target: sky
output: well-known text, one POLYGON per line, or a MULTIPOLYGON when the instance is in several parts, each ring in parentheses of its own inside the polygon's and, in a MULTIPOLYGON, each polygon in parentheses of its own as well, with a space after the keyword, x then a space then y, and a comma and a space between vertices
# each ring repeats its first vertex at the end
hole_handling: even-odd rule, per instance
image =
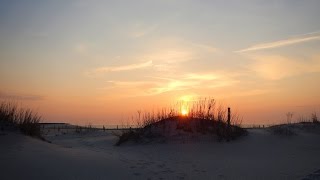
POLYGON ((308 116, 313 112, 320 114, 320 1, 316 0, 251 0, 245 1, 229 0, 138 0, 134 1, 126 0, 72 0, 66 1, 32 0, 26 1, 0 0, 0 100, 13 100, 38 111, 46 122, 67 122, 77 124, 117 124, 126 123, 131 116, 139 110, 152 110, 170 106, 178 101, 207 97, 214 98, 223 105, 229 106, 243 117, 243 124, 273 124, 285 121, 287 112, 294 112, 293 120, 308 116))

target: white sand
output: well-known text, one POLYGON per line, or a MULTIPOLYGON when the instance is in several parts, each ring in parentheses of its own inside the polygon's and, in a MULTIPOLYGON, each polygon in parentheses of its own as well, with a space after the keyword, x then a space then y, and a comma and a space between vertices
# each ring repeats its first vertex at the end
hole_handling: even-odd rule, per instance
POLYGON ((52 140, 52 144, 11 132, 0 136, 0 180, 15 179, 86 179, 302 179, 308 175, 320 169, 320 134, 303 133, 290 137, 279 137, 264 129, 252 129, 247 136, 233 142, 227 143, 207 142, 171 143, 140 145, 129 144, 118 147, 113 145, 118 139, 109 132, 92 132, 80 135, 71 130, 65 134, 51 131, 45 138, 52 140))

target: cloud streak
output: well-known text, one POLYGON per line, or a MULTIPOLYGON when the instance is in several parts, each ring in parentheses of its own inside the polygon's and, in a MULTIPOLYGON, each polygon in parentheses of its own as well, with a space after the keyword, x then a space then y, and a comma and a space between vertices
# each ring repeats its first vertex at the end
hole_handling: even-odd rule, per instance
POLYGON ((296 44, 310 41, 319 40, 320 40, 320 35, 315 35, 313 36, 309 36, 307 37, 303 36, 299 36, 299 37, 282 40, 266 43, 265 43, 254 45, 245 49, 239 50, 234 52, 242 53, 245 52, 261 50, 266 49, 270 49, 279 47, 288 46, 294 44, 296 44))
POLYGON ((178 75, 174 77, 150 77, 153 78, 148 80, 134 81, 107 81, 108 85, 100 89, 104 90, 108 89, 110 91, 114 90, 117 94, 126 95, 130 94, 134 96, 149 96, 161 94, 169 92, 191 90, 191 89, 195 90, 201 88, 209 89, 213 89, 228 86, 230 86, 236 82, 235 80, 224 76, 220 73, 213 73, 201 74, 194 73, 190 74, 184 74, 178 75), (123 92, 125 91, 131 92, 132 93, 123 92))
POLYGON ((215 47, 209 45, 197 43, 191 43, 191 45, 202 49, 209 52, 214 53, 219 51, 219 49, 215 47))
POLYGON ((211 74, 213 73, 205 74, 201 74, 191 73, 193 74, 188 74, 186 75, 186 79, 199 80, 207 80, 207 81, 211 80, 215 80, 220 78, 221 77, 217 74, 211 74))
POLYGON ((93 71, 96 73, 106 73, 110 72, 127 71, 132 70, 145 68, 147 67, 151 67, 153 63, 151 62, 153 61, 147 61, 147 62, 136 64, 132 64, 120 66, 115 66, 103 67, 97 68, 93 71))

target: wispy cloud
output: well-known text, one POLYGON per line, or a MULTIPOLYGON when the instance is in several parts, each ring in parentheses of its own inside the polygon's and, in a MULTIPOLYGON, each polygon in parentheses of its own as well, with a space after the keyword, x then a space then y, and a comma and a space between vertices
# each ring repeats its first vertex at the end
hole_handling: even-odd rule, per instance
POLYGON ((199 48, 212 53, 220 51, 219 50, 219 49, 215 47, 205 44, 195 43, 190 43, 191 45, 199 48))
POLYGON ((191 74, 187 74, 186 77, 186 79, 202 80, 213 80, 218 79, 221 77, 217 74, 211 73, 204 74, 200 74, 192 73, 191 74))
POLYGON ((127 87, 142 89, 146 89, 151 88, 157 85, 157 83, 153 81, 107 81, 108 85, 109 83, 109 88, 119 87, 122 88, 129 88, 127 87))
POLYGON ((174 91, 178 91, 190 89, 197 86, 199 83, 200 82, 192 81, 176 80, 173 80, 163 83, 159 86, 154 87, 148 90, 147 93, 150 95, 155 95, 167 92, 174 91))
POLYGON ((92 71, 91 71, 86 74, 93 75, 98 75, 100 74, 112 72, 127 71, 138 69, 142 69, 144 68, 151 67, 153 65, 152 61, 148 61, 146 62, 145 62, 137 64, 133 64, 118 66, 110 66, 97 68, 92 71))
MULTIPOLYGON (((307 36, 305 36, 309 34, 304 34, 306 35, 301 35, 297 37, 293 38, 276 41, 267 43, 257 44, 247 48, 240 50, 234 52, 242 53, 245 52, 261 50, 265 49, 269 49, 274 48, 286 46, 294 44, 300 43, 317 40, 320 40, 320 35, 307 36)), ((313 32, 312 34, 314 34, 313 32)))
POLYGON ((213 89, 215 88, 229 86, 236 82, 234 79, 226 77, 221 74, 213 73, 201 74, 193 73, 191 74, 184 74, 173 76, 168 77, 164 76, 156 77, 148 77, 147 76, 148 80, 134 81, 107 81, 108 85, 100 89, 106 89, 120 93, 125 96, 130 94, 130 96, 147 96, 156 95, 169 92, 180 91, 185 90, 208 89, 213 89), (122 92, 125 90, 131 93, 122 92))
MULTIPOLYGON (((119 66, 111 66, 99 67, 85 71, 85 75, 89 77, 98 77, 104 74, 112 72, 128 71, 133 70, 139 69, 150 68, 149 67, 154 69, 154 72, 170 72, 168 71, 174 72, 179 65, 181 65, 180 63, 191 60, 195 57, 194 56, 193 52, 190 52, 186 50, 180 49, 169 49, 171 50, 165 49, 167 50, 162 50, 150 53, 146 53, 142 55, 139 56, 127 57, 133 61, 136 61, 140 59, 146 60, 145 62, 130 64, 123 65, 119 66)), ((127 61, 123 58, 123 62, 127 61)))
POLYGON ((194 52, 182 49, 165 49, 163 50, 162 50, 147 54, 142 56, 141 59, 147 59, 152 61, 155 71, 162 72, 174 72, 181 67, 182 63, 188 61, 192 60, 195 56, 194 52))
POLYGON ((109 91, 113 89, 117 92, 119 92, 124 96, 146 96, 155 95, 167 92, 174 91, 184 90, 189 89, 194 86, 198 84, 198 82, 192 81, 188 81, 177 79, 161 79, 157 81, 144 80, 138 81, 107 81, 108 85, 105 87, 99 89, 104 89, 102 90, 108 89, 109 91), (131 93, 124 92, 123 93, 124 89, 125 90, 131 93))

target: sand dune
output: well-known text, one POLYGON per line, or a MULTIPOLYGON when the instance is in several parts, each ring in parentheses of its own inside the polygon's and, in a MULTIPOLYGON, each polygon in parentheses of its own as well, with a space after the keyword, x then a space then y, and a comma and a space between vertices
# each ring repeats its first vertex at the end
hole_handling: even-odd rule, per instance
POLYGON ((114 145, 118 139, 111 132, 95 131, 81 134, 71 131, 63 133, 51 132, 46 135, 46 139, 51 140, 52 144, 39 140, 14 132, 10 132, 0 135, 0 159, 1 179, 122 179, 304 179, 315 179, 319 178, 317 171, 320 169, 320 145, 320 134, 300 132, 297 136, 281 137, 275 135, 266 129, 250 129, 248 135, 235 141, 227 143, 207 142, 165 143, 139 144, 126 144, 119 147, 114 145))

